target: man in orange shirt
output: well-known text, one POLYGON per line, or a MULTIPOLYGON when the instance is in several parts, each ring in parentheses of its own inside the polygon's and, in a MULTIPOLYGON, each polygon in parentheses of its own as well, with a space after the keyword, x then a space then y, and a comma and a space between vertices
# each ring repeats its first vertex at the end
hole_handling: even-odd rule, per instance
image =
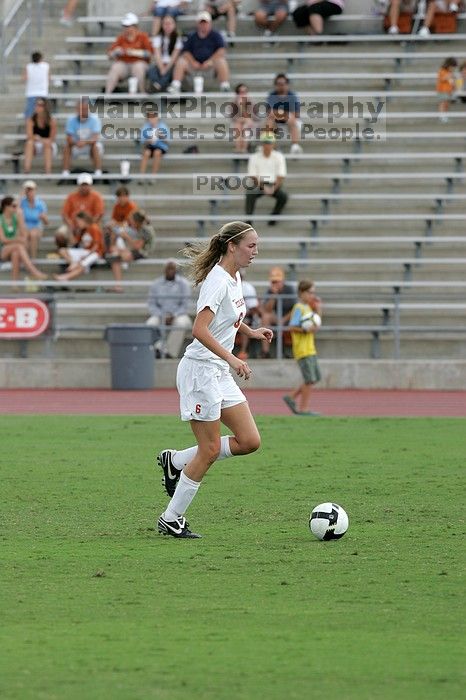
POLYGON ((130 11, 122 18, 123 31, 109 48, 107 53, 110 59, 114 61, 107 76, 105 92, 112 93, 119 81, 130 76, 136 77, 138 82, 137 90, 140 94, 145 92, 145 76, 153 51, 152 45, 148 33, 138 30, 138 17, 130 11))
POLYGON ((93 223, 99 223, 104 215, 105 206, 103 198, 96 190, 92 189, 93 179, 89 173, 81 173, 77 179, 78 189, 67 196, 62 211, 63 220, 67 224, 69 231, 75 235, 78 229, 76 219, 78 212, 84 212, 90 216, 93 223))

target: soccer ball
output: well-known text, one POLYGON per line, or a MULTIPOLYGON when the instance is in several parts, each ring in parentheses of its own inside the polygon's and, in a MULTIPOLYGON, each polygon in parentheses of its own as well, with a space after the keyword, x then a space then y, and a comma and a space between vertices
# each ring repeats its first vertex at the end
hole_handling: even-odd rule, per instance
POLYGON ((321 327, 321 319, 320 315, 314 312, 309 312, 311 313, 304 314, 301 320, 301 326, 303 330, 308 331, 315 327, 321 327))
POLYGON ((324 503, 315 507, 310 515, 309 524, 310 530, 318 539, 328 541, 326 540, 338 539, 342 537, 348 529, 349 523, 348 515, 342 507, 334 503, 324 503))

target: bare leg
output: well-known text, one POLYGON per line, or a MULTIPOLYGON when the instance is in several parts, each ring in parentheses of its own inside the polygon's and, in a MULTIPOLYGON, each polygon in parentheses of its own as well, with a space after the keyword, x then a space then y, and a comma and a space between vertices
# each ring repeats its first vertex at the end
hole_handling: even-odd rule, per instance
POLYGON ((262 10, 258 10, 255 14, 255 22, 258 27, 262 29, 267 29, 268 27, 268 17, 266 12, 262 10))
POLYGON ((215 71, 217 75, 217 78, 220 83, 229 81, 229 68, 226 59, 222 58, 217 59, 213 60, 213 66, 215 71))
POLYGON ((323 18, 317 14, 313 14, 309 16, 310 34, 315 35, 319 35, 323 33, 323 29, 324 23, 323 18))
POLYGON ((65 143, 63 151, 63 170, 65 170, 69 171, 70 169, 71 161, 72 147, 69 143, 65 143))
POLYGON ((243 455, 252 453, 260 448, 261 440, 260 435, 249 407, 249 405, 246 401, 229 408, 223 409, 221 413, 221 422, 229 428, 233 432, 233 436, 230 436, 230 449, 233 455, 243 455))
POLYGON ((391 26, 398 26, 398 22, 400 11, 400 0, 392 0, 390 4, 389 17, 391 26))
POLYGON ((46 174, 50 174, 52 171, 52 162, 53 152, 51 143, 47 143, 43 145, 44 165, 44 169, 46 174))
POLYGON ((40 240, 42 234, 41 230, 37 228, 33 228, 28 231, 28 235, 29 251, 31 258, 37 258, 39 240, 40 240))
POLYGON ((25 144, 24 159, 24 173, 29 173, 31 169, 32 161, 34 153, 34 139, 28 139, 25 144))
POLYGON ((91 157, 94 167, 95 170, 101 170, 101 167, 102 163, 100 151, 98 145, 95 143, 91 145, 90 152, 91 157))
POLYGON ((158 171, 161 163, 162 157, 162 152, 159 150, 155 150, 152 157, 152 174, 156 174, 158 171))
POLYGON ((218 457, 220 450, 220 420, 214 421, 196 421, 192 420, 190 423, 198 445, 198 449, 196 455, 187 465, 183 470, 186 476, 196 482, 200 482, 205 474, 218 457))
POLYGON ((278 10, 275 14, 273 19, 269 23, 269 27, 270 31, 275 32, 283 23, 287 18, 287 12, 283 10, 278 10))
POLYGON ((153 37, 157 35, 159 33, 161 25, 161 18, 159 17, 153 17, 151 34, 153 37))
POLYGON ((150 153, 149 149, 145 148, 144 149, 141 159, 140 166, 140 172, 141 174, 145 174, 146 172, 148 161, 150 157, 150 153))

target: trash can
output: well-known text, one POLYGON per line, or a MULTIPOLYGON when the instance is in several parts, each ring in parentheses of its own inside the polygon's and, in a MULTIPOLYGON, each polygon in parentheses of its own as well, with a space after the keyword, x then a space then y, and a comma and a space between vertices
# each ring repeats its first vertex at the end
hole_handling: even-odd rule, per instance
POLYGON ((142 324, 113 324, 106 327, 104 338, 110 345, 111 375, 111 387, 115 390, 129 390, 150 389, 154 387, 154 364, 155 360, 153 343, 158 339, 160 334, 158 329, 142 324))

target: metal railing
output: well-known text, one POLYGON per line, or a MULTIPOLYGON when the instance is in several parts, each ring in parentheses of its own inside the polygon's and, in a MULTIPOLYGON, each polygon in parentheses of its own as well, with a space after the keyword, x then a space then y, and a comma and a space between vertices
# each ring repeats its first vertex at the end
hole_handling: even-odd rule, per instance
POLYGON ((8 93, 7 73, 13 71, 17 74, 21 71, 20 58, 26 52, 31 53, 33 37, 41 37, 43 29, 43 20, 44 0, 16 0, 12 7, 0 21, 0 85, 2 93, 8 93))

